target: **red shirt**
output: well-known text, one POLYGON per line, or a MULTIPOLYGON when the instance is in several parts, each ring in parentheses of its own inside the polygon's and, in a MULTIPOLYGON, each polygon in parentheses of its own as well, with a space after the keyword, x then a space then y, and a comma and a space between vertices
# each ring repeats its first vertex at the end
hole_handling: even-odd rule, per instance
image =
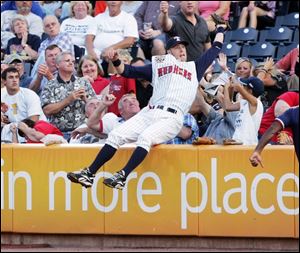
MULTIPOLYGON (((275 118, 275 114, 274 110, 278 100, 282 100, 286 102, 291 107, 299 105, 299 94, 296 92, 286 92, 280 96, 272 103, 271 107, 267 110, 263 116, 260 127, 259 132, 260 135, 263 135, 265 132, 271 125, 274 122, 275 118)), ((290 128, 285 128, 284 131, 288 133, 288 135, 292 137, 292 132, 290 128)), ((277 135, 274 135, 272 139, 273 142, 278 142, 277 139, 277 135)))
POLYGON ((112 75, 114 76, 111 76, 111 80, 110 84, 109 93, 114 95, 116 98, 115 102, 108 108, 108 112, 112 112, 119 116, 120 116, 118 108, 118 105, 119 101, 124 94, 131 93, 136 93, 136 87, 135 80, 133 79, 127 78, 120 76, 116 75, 112 75))
MULTIPOLYGON (((42 133, 46 135, 51 134, 56 134, 62 136, 63 136, 62 132, 56 127, 53 125, 45 121, 41 120, 40 120, 36 122, 34 127, 33 128, 37 131, 42 133)), ((27 139, 27 143, 41 143, 43 142, 38 142, 27 139)))
POLYGON ((109 80, 104 78, 100 76, 98 76, 96 80, 92 84, 92 86, 96 94, 99 95, 104 88, 109 85, 110 81, 109 80))

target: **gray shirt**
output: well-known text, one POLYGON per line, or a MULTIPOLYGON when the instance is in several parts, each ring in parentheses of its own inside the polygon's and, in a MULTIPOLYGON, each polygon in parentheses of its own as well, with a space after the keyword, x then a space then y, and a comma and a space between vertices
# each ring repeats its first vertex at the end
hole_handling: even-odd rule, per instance
POLYGON ((196 58, 200 57, 205 50, 204 45, 210 41, 209 31, 205 20, 196 14, 197 22, 195 26, 189 21, 186 18, 182 12, 179 12, 176 16, 172 17, 173 25, 171 29, 167 34, 172 37, 179 36, 190 44, 187 47, 187 61, 192 61, 196 60, 196 58))

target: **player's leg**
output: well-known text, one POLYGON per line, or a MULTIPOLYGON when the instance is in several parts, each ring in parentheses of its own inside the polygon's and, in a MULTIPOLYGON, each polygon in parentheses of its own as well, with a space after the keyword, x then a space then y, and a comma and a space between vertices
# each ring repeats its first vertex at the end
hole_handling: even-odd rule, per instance
MULTIPOLYGON (((122 189, 125 185, 127 176, 137 167, 138 167, 147 156, 152 145, 157 144, 163 143, 177 136, 180 131, 182 127, 182 120, 179 120, 175 117, 171 118, 165 117, 158 120, 154 123, 148 126, 140 135, 137 141, 137 147, 134 151, 130 159, 123 169, 114 174, 113 177, 104 180, 104 184, 110 187, 115 188, 122 189)), ((161 111, 161 113, 170 113, 161 111)))

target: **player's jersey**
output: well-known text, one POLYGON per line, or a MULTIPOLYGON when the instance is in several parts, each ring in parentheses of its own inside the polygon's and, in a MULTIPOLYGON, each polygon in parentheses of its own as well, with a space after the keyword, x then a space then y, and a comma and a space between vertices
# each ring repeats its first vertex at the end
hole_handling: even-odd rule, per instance
POLYGON ((169 54, 168 55, 158 56, 152 56, 152 71, 153 75, 152 77, 153 95, 149 103, 152 106, 156 106, 160 105, 172 108, 185 114, 187 113, 191 106, 195 98, 197 92, 198 84, 195 62, 183 62, 177 61, 175 57, 169 54))

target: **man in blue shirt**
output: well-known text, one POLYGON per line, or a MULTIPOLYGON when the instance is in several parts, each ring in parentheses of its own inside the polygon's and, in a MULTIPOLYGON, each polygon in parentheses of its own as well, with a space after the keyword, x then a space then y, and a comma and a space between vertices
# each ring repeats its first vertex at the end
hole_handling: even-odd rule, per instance
POLYGON ((259 164, 263 167, 262 163, 261 154, 261 153, 263 149, 269 142, 273 136, 275 134, 281 130, 287 127, 291 127, 293 134, 293 141, 295 149, 296 154, 299 162, 299 106, 295 107, 293 107, 289 109, 283 114, 277 118, 275 120, 270 127, 264 134, 261 138, 259 142, 249 160, 250 160, 251 164, 255 167, 259 164))

